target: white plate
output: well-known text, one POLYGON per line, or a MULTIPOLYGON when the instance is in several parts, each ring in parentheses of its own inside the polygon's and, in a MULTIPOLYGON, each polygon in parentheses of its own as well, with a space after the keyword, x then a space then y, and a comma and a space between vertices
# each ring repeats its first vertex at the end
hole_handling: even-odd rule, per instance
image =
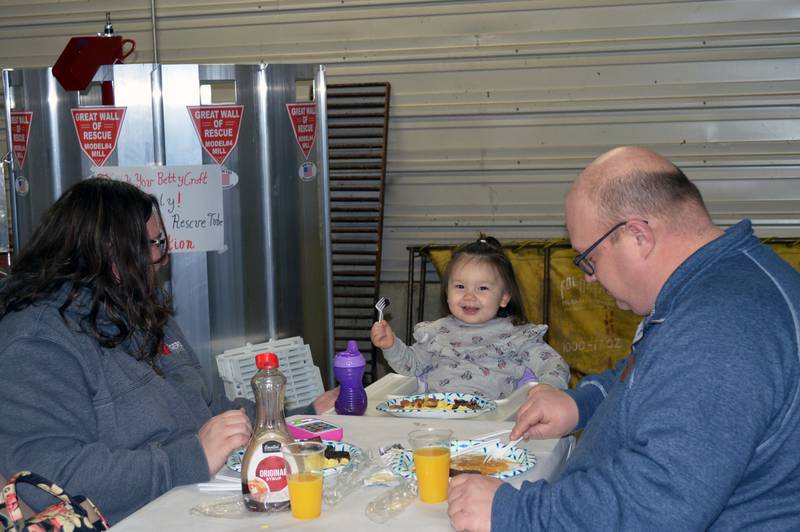
POLYGON ((412 395, 393 399, 382 403, 375 408, 380 411, 398 417, 432 418, 439 419, 462 419, 475 417, 494 410, 497 406, 495 402, 476 395, 454 392, 444 392, 412 395), (432 398, 445 401, 452 404, 455 400, 474 401, 479 405, 477 409, 464 410, 438 409, 418 409, 410 408, 398 409, 389 407, 395 405, 399 405, 404 401, 412 401, 422 398, 432 398))
MULTIPOLYGON (((343 442, 322 440, 324 444, 332 446, 337 451, 347 451, 351 457, 351 461, 356 456, 360 456, 362 453, 361 449, 348 443, 343 442)), ((227 459, 226 464, 228 468, 236 472, 241 472, 241 462, 245 452, 245 448, 241 448, 232 453, 227 459)), ((349 464, 343 464, 338 466, 324 469, 322 474, 326 477, 338 473, 349 464)))
MULTIPOLYGON (((507 460, 516 463, 516 466, 509 470, 503 472, 489 475, 501 479, 507 479, 522 473, 534 467, 536 463, 536 459, 535 455, 522 448, 513 447, 503 456, 507 460)), ((396 453, 392 460, 390 467, 393 473, 404 478, 411 478, 416 477, 413 468, 413 455, 411 450, 404 450, 406 451, 396 453)), ((452 441, 450 445, 451 453, 453 453, 460 449, 476 445, 481 442, 474 440, 461 440, 459 441, 452 441)), ((493 448, 502 447, 503 443, 498 442, 481 448, 477 448, 468 454, 476 454, 484 456, 493 448)))

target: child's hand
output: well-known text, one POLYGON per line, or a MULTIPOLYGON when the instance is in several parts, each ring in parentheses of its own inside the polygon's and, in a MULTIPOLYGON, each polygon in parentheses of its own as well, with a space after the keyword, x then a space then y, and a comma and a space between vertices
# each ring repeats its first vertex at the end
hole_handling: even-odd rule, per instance
POLYGON ((341 388, 338 386, 330 390, 326 391, 317 398, 312 404, 316 414, 322 414, 334 407, 336 399, 337 399, 341 388))
POLYGON ((394 345, 395 335, 392 329, 386 320, 382 320, 374 323, 371 329, 371 342, 377 347, 381 349, 389 349, 394 345))

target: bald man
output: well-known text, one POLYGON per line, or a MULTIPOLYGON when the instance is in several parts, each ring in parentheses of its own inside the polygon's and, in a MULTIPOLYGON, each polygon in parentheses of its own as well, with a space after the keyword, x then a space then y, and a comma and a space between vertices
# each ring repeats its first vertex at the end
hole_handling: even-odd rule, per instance
POLYGON ((559 437, 583 428, 579 442, 559 481, 526 483, 519 489, 491 478, 464 474, 451 481, 448 512, 455 530, 510 532, 524 530, 800 530, 800 274, 757 240, 747 219, 724 231, 714 225, 698 190, 675 165, 654 152, 638 147, 621 147, 602 155, 580 174, 566 197, 567 228, 573 248, 579 253, 574 261, 588 282, 599 282, 621 307, 643 316, 627 356, 615 369, 583 379, 574 390, 560 391, 543 384, 533 388, 519 412, 511 438, 522 436, 538 438, 559 437))

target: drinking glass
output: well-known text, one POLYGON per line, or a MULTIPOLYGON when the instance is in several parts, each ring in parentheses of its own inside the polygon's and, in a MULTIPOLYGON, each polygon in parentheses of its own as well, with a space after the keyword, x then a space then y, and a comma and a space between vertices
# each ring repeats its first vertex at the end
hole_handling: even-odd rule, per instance
POLYGON ((428 428, 413 431, 408 434, 408 439, 413 451, 413 456, 418 484, 420 500, 427 503, 436 503, 446 501, 448 493, 450 457, 450 442, 452 438, 452 431, 447 429, 428 428))
POLYGON ((324 452, 326 445, 318 442, 294 442, 283 446, 282 451, 286 463, 289 494, 292 514, 296 519, 312 519, 317 518, 321 515, 323 480, 324 452))

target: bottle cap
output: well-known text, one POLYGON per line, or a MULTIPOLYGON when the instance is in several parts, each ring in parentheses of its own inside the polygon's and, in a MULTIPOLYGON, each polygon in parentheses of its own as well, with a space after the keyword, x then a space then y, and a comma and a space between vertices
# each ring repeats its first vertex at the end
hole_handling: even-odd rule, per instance
POLYGON ((357 341, 353 340, 349 340, 347 343, 347 350, 337 353, 334 360, 334 367, 345 368, 360 367, 366 364, 364 357, 358 349, 357 341))
POLYGON ((273 353, 260 353, 255 356, 256 365, 259 370, 264 369, 273 369, 279 367, 279 363, 277 355, 273 353))

